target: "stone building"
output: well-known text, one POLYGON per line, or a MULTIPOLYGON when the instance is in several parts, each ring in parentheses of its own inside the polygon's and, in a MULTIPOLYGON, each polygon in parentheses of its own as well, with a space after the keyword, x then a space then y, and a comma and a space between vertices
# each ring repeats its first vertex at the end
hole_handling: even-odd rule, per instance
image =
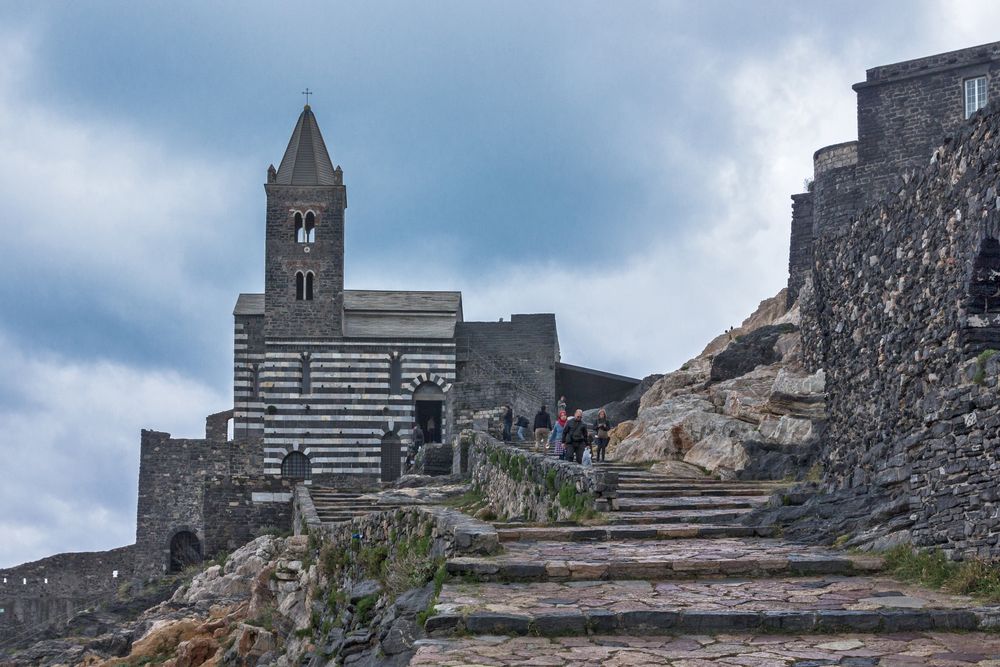
MULTIPOLYGON (((788 290, 801 306, 803 354, 809 370, 825 369, 828 422, 820 457, 824 494, 816 500, 819 513, 832 525, 831 535, 867 535, 880 546, 903 542, 939 547, 958 557, 970 554, 1000 556, 1000 499, 995 482, 1000 469, 1000 409, 995 352, 1000 347, 1000 217, 997 181, 1000 170, 1000 119, 995 102, 1000 98, 1000 42, 870 69, 864 82, 854 85, 858 102, 858 140, 819 149, 814 156, 814 180, 810 192, 794 195, 788 290)), ((816 522, 805 528, 816 533, 816 522)))
POLYGON ((202 556, 239 546, 261 528, 287 526, 292 484, 301 481, 340 488, 368 488, 400 477, 415 423, 431 442, 448 442, 459 430, 474 426, 495 428, 505 405, 511 405, 515 414, 531 419, 541 404, 554 405, 559 395, 578 396, 586 409, 620 398, 639 381, 562 363, 554 314, 513 314, 507 322, 465 322, 460 292, 346 290, 343 283, 347 194, 343 170, 332 161, 313 111, 307 104, 299 116, 279 166, 268 168, 266 182, 264 294, 239 294, 234 311, 234 409, 208 417, 205 439, 177 439, 153 430, 142 433, 136 554, 138 572, 177 568, 202 556), (232 440, 226 436, 232 420, 232 440))

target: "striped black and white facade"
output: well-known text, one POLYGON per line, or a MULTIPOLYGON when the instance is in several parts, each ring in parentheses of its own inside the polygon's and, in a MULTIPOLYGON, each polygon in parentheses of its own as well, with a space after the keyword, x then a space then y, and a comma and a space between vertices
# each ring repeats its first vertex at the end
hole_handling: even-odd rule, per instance
POLYGON ((454 292, 345 290, 343 277, 344 225, 347 196, 340 167, 334 168, 314 116, 307 105, 300 116, 279 168, 268 170, 264 294, 241 294, 234 310, 234 431, 236 438, 260 443, 264 475, 287 476, 293 464, 297 475, 305 468, 311 481, 344 485, 393 480, 400 475, 416 423, 422 427, 428 440, 446 442, 457 428, 456 413, 466 419, 483 409, 494 411, 505 402, 516 402, 513 377, 484 377, 483 371, 520 364, 530 368, 530 378, 542 378, 543 391, 531 395, 554 395, 554 365, 559 357, 553 316, 541 322, 525 320, 487 329, 463 330, 462 294, 454 292), (505 357, 502 364, 486 363, 470 351, 468 342, 488 339, 496 344, 496 353, 505 357), (464 384, 461 367, 468 369, 464 384), (473 373, 472 358, 479 360, 473 373))

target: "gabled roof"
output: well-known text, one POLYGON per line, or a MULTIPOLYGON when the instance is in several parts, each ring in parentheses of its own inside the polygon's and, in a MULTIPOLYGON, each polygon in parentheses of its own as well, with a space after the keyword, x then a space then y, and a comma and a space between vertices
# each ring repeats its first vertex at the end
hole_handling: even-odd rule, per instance
POLYGON ((318 126, 317 120, 309 105, 306 105, 299 117, 283 157, 277 171, 276 183, 282 185, 301 185, 305 186, 326 185, 336 185, 333 165, 318 126))
POLYGON ((263 315, 265 309, 264 298, 264 294, 248 293, 241 293, 238 298, 233 314, 236 315, 263 315))
POLYGON ((461 309, 461 292, 453 291, 393 291, 371 290, 344 290, 344 309, 356 311, 374 311, 458 313, 461 309))

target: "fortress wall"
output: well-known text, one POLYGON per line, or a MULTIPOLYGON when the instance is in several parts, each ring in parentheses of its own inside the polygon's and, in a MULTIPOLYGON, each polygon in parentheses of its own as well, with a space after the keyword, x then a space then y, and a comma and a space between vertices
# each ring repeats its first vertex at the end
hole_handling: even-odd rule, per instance
POLYGON ((997 400, 997 364, 973 359, 991 337, 991 326, 1000 329, 1000 313, 983 312, 983 299, 970 298, 970 284, 982 293, 983 268, 998 258, 983 258, 982 249, 996 246, 998 234, 997 183, 1000 172, 1000 115, 996 112, 976 119, 939 150, 932 165, 903 179, 904 187, 884 203, 864 210, 843 234, 814 247, 816 265, 802 327, 806 349, 826 370, 829 414, 824 473, 825 490, 842 502, 851 497, 857 498, 852 519, 849 502, 838 521, 873 526, 923 544, 939 544, 956 553, 978 552, 999 555, 1000 507, 995 481, 1000 473, 1000 404, 997 400))
POLYGON ((812 267, 813 192, 807 192, 802 194, 792 195, 792 221, 790 239, 789 262, 789 276, 787 298, 787 302, 790 307, 795 301, 804 282, 812 267))
POLYGON ((238 439, 262 437, 263 429, 264 404, 259 394, 254 396, 255 367, 258 375, 256 379, 258 383, 264 371, 265 357, 264 320, 263 315, 236 315, 234 319, 234 437, 238 439))
POLYGON ((63 553, 14 567, 0 569, 0 643, 24 637, 26 633, 37 632, 49 624, 65 622, 75 613, 114 596, 120 586, 130 580, 133 575, 134 546, 127 546, 107 551, 95 552, 63 553))
POLYGON ((556 364, 559 359, 558 336, 554 314, 514 314, 509 322, 463 322, 456 326, 456 346, 457 360, 455 409, 458 420, 465 414, 464 421, 457 424, 458 429, 472 427, 470 415, 476 413, 486 414, 507 403, 512 404, 515 414, 525 415, 530 421, 543 402, 551 408, 556 402, 556 364))

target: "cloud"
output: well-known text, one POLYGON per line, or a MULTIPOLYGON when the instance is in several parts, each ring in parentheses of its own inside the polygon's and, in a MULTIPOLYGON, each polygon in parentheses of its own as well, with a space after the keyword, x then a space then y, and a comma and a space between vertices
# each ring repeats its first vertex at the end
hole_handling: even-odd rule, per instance
POLYGON ((145 370, 106 360, 75 361, 59 355, 22 350, 0 331, 0 397, 18 396, 16 401, 0 401, 0 455, 4 472, 0 489, 0 536, 0 568, 66 550, 101 550, 134 542, 140 429, 155 427, 182 437, 202 437, 205 413, 228 406, 230 397, 172 370, 145 370))

